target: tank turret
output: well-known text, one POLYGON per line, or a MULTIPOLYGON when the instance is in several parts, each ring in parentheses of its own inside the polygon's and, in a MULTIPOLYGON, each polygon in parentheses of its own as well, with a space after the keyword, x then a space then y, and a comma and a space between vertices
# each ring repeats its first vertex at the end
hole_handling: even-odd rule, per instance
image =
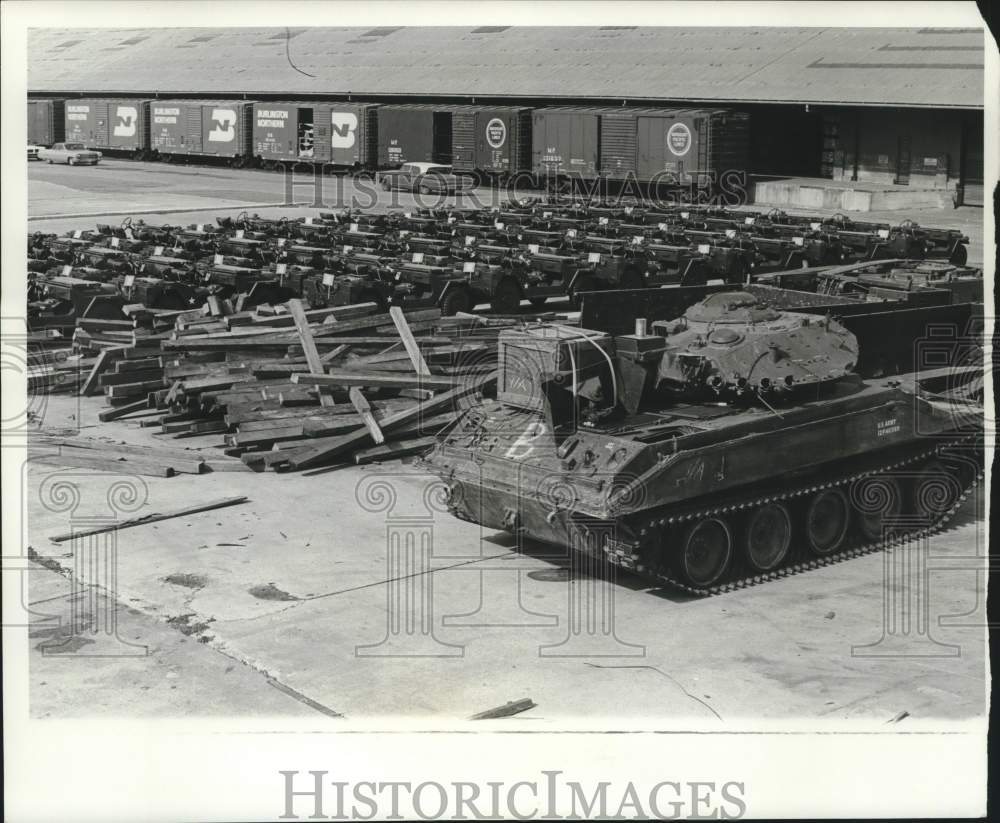
POLYGON ((653 332, 664 337, 665 349, 657 369, 656 386, 684 396, 729 399, 745 395, 774 395, 836 381, 851 373, 858 359, 858 343, 853 334, 831 318, 774 309, 747 292, 715 293, 689 308, 680 319, 653 323, 653 332))

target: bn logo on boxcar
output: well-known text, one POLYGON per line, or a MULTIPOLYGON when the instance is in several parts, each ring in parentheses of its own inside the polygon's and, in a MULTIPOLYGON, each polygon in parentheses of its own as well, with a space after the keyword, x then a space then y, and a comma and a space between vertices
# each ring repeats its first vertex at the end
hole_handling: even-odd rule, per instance
POLYGON ((358 119, 356 114, 348 112, 331 112, 331 147, 336 148, 352 148, 355 144, 358 119))
POLYGON ((676 156, 683 156, 690 150, 692 139, 690 130, 687 125, 680 123, 676 123, 668 129, 666 140, 669 151, 676 156))
POLYGON ((130 106, 118 106, 116 111, 117 121, 113 131, 114 136, 119 137, 133 137, 136 133, 136 123, 138 116, 137 108, 130 106))
POLYGON ((235 138, 235 128, 237 121, 237 116, 235 111, 231 109, 213 109, 212 114, 212 126, 208 136, 209 141, 214 142, 232 142, 235 138))

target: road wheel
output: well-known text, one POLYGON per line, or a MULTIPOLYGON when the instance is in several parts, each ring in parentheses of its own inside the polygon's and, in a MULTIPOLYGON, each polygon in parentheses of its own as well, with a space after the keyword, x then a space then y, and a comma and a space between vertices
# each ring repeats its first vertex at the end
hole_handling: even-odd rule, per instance
POLYGON ((75 166, 76 164, 75 158, 71 157, 70 156, 67 160, 67 164, 71 166, 75 166))
POLYGON ((810 502, 805 514, 805 534, 808 546, 814 555, 823 556, 831 554, 842 544, 847 534, 849 522, 849 508, 846 495, 838 489, 827 489, 817 493, 810 502))
POLYGON ((792 523, 788 508, 784 504, 771 503, 763 506, 752 513, 747 521, 745 549, 748 561, 755 570, 762 572, 770 571, 778 567, 784 560, 787 555, 791 541, 792 523))
POLYGON ((471 296, 466 288, 459 287, 449 289, 444 296, 441 303, 441 310, 443 315, 448 316, 453 316, 459 312, 467 312, 471 310, 472 306, 471 296))
POLYGON ((546 303, 548 298, 544 296, 539 297, 535 297, 529 298, 530 305, 536 308, 542 308, 546 303))
POLYGON ((966 265, 968 257, 967 246, 961 245, 956 246, 949 259, 951 263, 958 266, 962 266, 966 265))
POLYGON ((491 300, 491 308, 495 313, 502 314, 511 314, 516 312, 520 304, 520 292, 518 286, 512 278, 506 277, 499 282, 495 288, 491 300))
POLYGON ((708 518, 693 525, 684 536, 681 557, 681 570, 687 582, 695 586, 704 587, 711 586, 722 578, 729 566, 732 554, 732 538, 728 525, 721 518, 708 518))

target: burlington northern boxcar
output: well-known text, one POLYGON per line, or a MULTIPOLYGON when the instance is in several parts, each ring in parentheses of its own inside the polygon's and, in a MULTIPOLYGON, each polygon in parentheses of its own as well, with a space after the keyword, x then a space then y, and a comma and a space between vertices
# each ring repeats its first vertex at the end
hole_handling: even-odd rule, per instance
POLYGON ((122 98, 88 98, 65 101, 65 141, 83 143, 87 148, 122 152, 140 156, 148 146, 147 104, 151 101, 122 98))
POLYGON ((148 106, 149 140, 147 148, 158 157, 193 156, 226 158, 241 164, 251 157, 250 103, 237 100, 190 100, 179 99, 149 101, 148 106))
POLYGON ((253 156, 265 165, 283 161, 297 161, 359 168, 374 167, 377 160, 377 105, 365 103, 323 103, 308 101, 276 101, 253 103, 253 156))

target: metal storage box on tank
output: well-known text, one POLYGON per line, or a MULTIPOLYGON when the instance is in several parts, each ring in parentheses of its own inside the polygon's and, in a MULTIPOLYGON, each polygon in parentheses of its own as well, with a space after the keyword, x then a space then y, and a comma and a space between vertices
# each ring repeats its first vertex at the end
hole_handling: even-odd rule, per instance
POLYGON ((587 177, 597 176, 599 166, 600 128, 600 116, 598 111, 570 109, 542 109, 535 112, 533 118, 533 141, 532 166, 534 173, 542 175, 558 175, 577 174, 587 177))
POLYGON ((606 362, 614 353, 614 338, 603 333, 556 326, 543 326, 522 331, 502 330, 499 337, 499 351, 500 365, 497 397, 499 401, 525 409, 543 411, 545 402, 540 386, 561 374, 575 369, 578 376, 597 364, 606 362))
POLYGON ((435 109, 431 107, 415 106, 381 106, 378 112, 378 166, 397 166, 406 162, 435 162, 435 109))

